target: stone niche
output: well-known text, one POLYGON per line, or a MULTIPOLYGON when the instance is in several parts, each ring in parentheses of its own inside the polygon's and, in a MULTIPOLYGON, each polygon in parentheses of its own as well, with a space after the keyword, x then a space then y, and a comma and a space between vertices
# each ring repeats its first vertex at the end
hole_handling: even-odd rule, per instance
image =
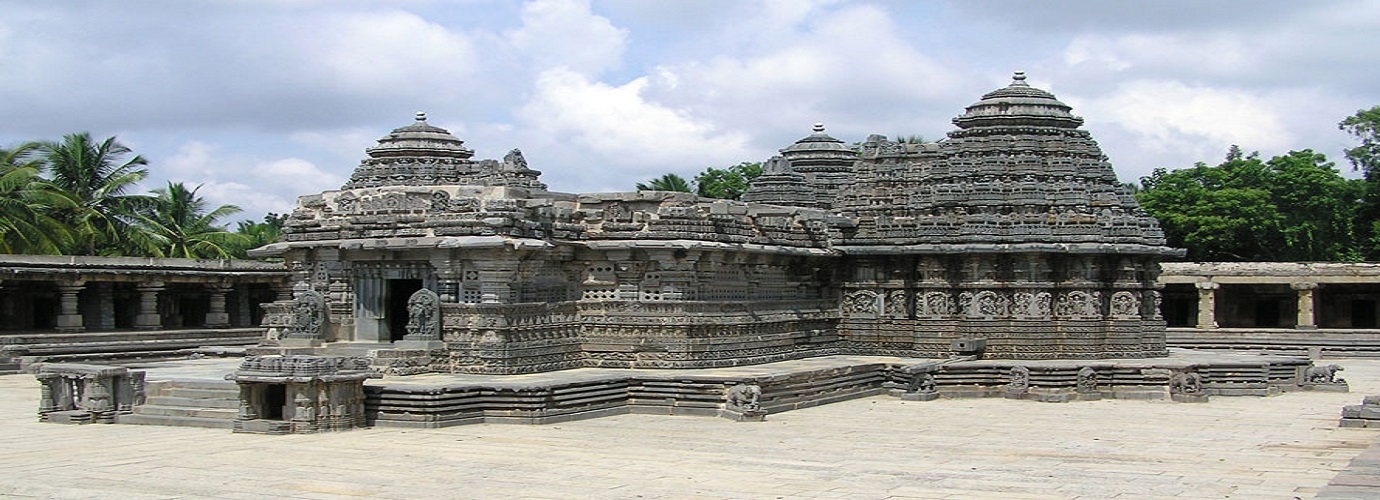
POLYGON ((39 420, 44 422, 81 424, 90 423, 113 423, 117 414, 130 413, 135 405, 144 404, 144 371, 131 371, 123 367, 61 363, 46 363, 38 366, 36 373, 41 392, 39 410, 39 420))
POLYGON ((298 355, 265 355, 247 357, 235 372, 224 377, 238 384, 240 402, 239 413, 234 425, 234 432, 272 434, 309 433, 346 430, 366 426, 363 381, 382 376, 370 369, 368 360, 363 358, 298 355))

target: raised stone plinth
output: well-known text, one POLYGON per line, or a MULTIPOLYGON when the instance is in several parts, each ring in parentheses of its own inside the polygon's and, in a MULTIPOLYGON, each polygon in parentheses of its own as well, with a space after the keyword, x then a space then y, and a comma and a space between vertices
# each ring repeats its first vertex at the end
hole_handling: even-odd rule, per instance
POLYGON ((1358 428, 1369 427, 1380 427, 1380 395, 1370 395, 1363 398, 1362 404, 1358 405, 1350 405, 1343 407, 1339 424, 1340 427, 1354 427, 1358 428))
POLYGON ((80 364, 51 363, 38 365, 35 375, 40 383, 39 419, 44 422, 85 424, 90 423, 113 423, 117 414, 130 413, 134 405, 142 404, 144 397, 144 371, 131 371, 123 367, 80 364))
POLYGON ((363 381, 381 376, 370 369, 367 359, 350 357, 332 357, 301 355, 265 355, 246 358, 237 371, 224 377, 238 384, 240 392, 240 410, 234 426, 234 432, 274 434, 307 433, 344 430, 365 426, 363 381))

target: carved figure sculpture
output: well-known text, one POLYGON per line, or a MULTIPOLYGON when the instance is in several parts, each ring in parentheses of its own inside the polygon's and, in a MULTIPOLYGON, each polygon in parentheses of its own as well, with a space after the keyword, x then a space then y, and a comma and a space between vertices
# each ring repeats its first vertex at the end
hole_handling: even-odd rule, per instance
POLYGON ((1119 318, 1133 318, 1138 316, 1140 308, 1140 300, 1132 292, 1126 291, 1118 291, 1112 295, 1110 307, 1112 316, 1119 318))
POLYGON ((1306 374, 1306 378, 1307 382, 1317 384, 1325 384, 1344 383, 1346 380, 1336 377, 1336 372, 1345 370, 1344 368, 1336 364, 1308 367, 1306 374))
POLYGON ((1181 372, 1174 375, 1170 381, 1170 390, 1171 394, 1197 394, 1202 392, 1203 386, 1201 376, 1195 372, 1181 372))
POLYGON ((1079 371, 1077 377, 1077 392, 1088 393, 1097 391, 1097 373, 1092 367, 1084 366, 1079 371))
POLYGON ((306 290, 299 293, 293 304, 292 322, 287 329, 287 338, 319 338, 321 334, 321 329, 325 322, 325 305, 324 298, 317 292, 313 290, 306 290))
POLYGON ((1009 382, 1006 387, 1008 392, 1013 392, 1022 393, 1027 391, 1029 387, 1030 377, 1030 373, 1028 368, 1023 366, 1015 366, 1009 372, 1009 382))
POLYGON ((742 412, 756 412, 761 410, 760 404, 760 400, 762 393, 760 386, 754 383, 748 382, 744 382, 729 388, 726 394, 727 409, 742 412))
POLYGON ((936 391, 937 385, 935 378, 932 373, 916 373, 912 378, 906 392, 919 393, 932 393, 936 391))
POLYGON ((441 318, 439 306, 439 296, 434 292, 428 289, 419 289, 409 297, 407 305, 408 319, 405 328, 410 339, 431 340, 439 338, 439 327, 441 318))

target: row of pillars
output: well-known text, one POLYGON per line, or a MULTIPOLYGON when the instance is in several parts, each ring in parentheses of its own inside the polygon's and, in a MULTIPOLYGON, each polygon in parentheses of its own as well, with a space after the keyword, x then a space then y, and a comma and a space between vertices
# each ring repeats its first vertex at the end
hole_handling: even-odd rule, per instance
MULTIPOLYGON (((1291 288, 1297 292, 1297 304, 1296 329, 1308 330, 1317 328, 1315 317, 1315 307, 1314 298, 1318 283, 1291 283, 1291 288)), ((1215 291, 1220 288, 1220 284, 1213 282, 1199 282, 1194 284, 1198 291, 1198 315, 1196 327, 1200 329, 1213 329, 1219 326, 1216 320, 1216 302, 1215 291)))
MULTIPOLYGON (((81 332, 87 330, 80 309, 79 295, 86 287, 88 282, 81 280, 57 283, 59 295, 59 312, 56 322, 56 330, 60 332, 81 332)), ((134 328, 142 330, 156 330, 162 328, 162 318, 158 310, 158 294, 166 289, 166 283, 158 281, 139 284, 136 289, 139 293, 139 304, 137 313, 134 319, 134 328)), ((226 306, 226 295, 232 289, 230 285, 209 285, 210 295, 209 310, 206 316, 205 326, 209 328, 225 328, 230 326, 230 318, 226 306)), ((110 318, 110 325, 100 325, 108 328, 113 327, 114 309, 113 297, 109 294, 101 294, 97 300, 99 317, 103 320, 110 318)))

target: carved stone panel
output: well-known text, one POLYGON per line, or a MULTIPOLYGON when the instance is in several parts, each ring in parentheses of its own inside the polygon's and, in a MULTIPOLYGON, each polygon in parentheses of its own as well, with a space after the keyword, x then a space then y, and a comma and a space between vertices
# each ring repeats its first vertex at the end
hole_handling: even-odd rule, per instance
POLYGON ((419 289, 409 297, 407 304, 408 320, 405 326, 407 333, 404 340, 440 340, 440 331, 441 315, 439 297, 435 292, 427 289, 419 289))

